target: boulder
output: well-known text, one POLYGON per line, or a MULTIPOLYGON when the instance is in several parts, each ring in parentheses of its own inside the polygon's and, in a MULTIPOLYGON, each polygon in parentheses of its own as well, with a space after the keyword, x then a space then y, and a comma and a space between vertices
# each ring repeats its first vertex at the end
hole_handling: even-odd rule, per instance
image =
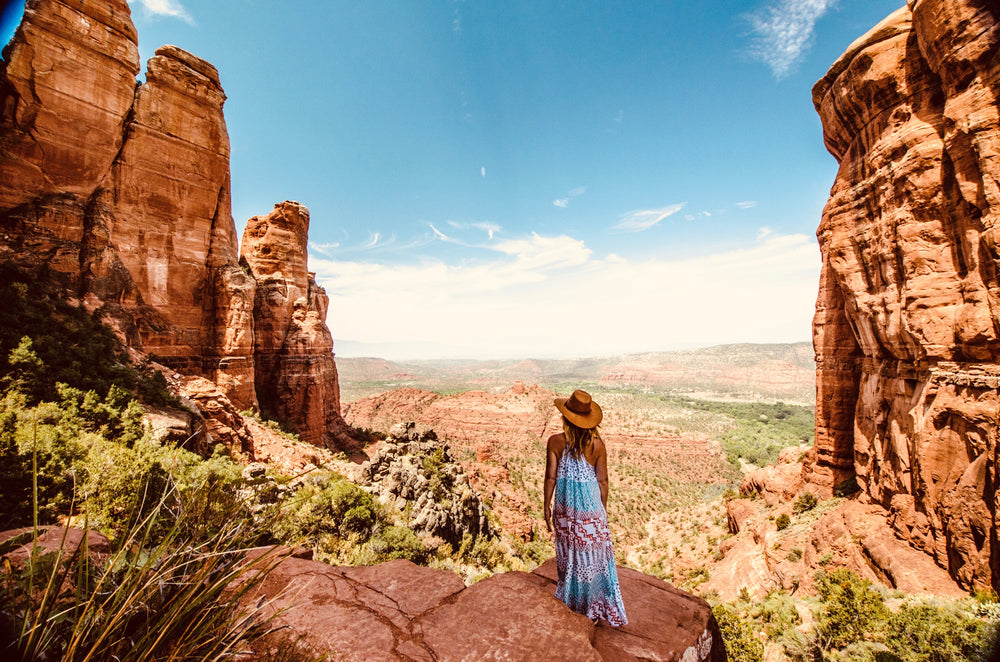
POLYGON ((497 574, 468 587, 453 573, 416 566, 405 559, 359 568, 332 567, 316 562, 286 557, 270 574, 259 591, 270 599, 267 610, 280 611, 273 625, 288 628, 280 632, 310 653, 348 661, 395 660, 457 661, 462 660, 629 660, 702 662, 726 660, 719 629, 706 602, 649 576, 624 568, 618 570, 622 593, 630 623, 618 629, 574 613, 554 597, 556 571, 553 559, 532 573, 516 572, 497 574))

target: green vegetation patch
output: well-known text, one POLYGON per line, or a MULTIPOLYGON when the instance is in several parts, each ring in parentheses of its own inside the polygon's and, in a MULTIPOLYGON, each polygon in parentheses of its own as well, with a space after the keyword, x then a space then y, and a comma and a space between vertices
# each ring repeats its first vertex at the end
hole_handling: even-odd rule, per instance
POLYGON ((739 402, 723 402, 700 400, 673 395, 659 397, 664 401, 697 410, 721 415, 733 421, 733 427, 719 434, 718 438, 731 464, 738 468, 740 459, 758 466, 776 463, 780 450, 790 446, 813 443, 815 421, 813 408, 783 403, 739 402))
POLYGON ((999 622, 985 605, 971 598, 950 602, 933 599, 910 599, 891 609, 884 596, 884 590, 846 569, 840 568, 828 572, 820 571, 816 576, 817 597, 803 600, 778 590, 762 598, 752 599, 748 591, 741 591, 739 600, 713 606, 730 660, 737 662, 759 662, 763 643, 780 644, 787 659, 797 662, 828 660, 843 662, 984 662, 989 659, 997 639, 999 622), (812 626, 801 628, 799 612, 804 604, 809 607, 814 620, 812 626))
POLYGON ((135 394, 144 402, 155 405, 176 404, 166 387, 166 382, 162 375, 147 364, 131 366, 120 344, 111 329, 100 321, 100 309, 92 314, 63 300, 60 293, 51 291, 39 284, 20 279, 16 274, 0 265, 0 329, 0 386, 5 392, 13 390, 23 394, 28 404, 61 400, 58 384, 67 384, 84 393, 93 391, 99 399, 107 397, 113 385, 122 393, 135 394))

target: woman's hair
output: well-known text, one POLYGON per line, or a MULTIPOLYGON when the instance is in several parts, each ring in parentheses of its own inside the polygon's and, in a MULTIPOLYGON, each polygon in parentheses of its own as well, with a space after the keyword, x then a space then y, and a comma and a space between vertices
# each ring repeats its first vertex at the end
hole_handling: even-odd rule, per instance
POLYGON ((592 445, 594 438, 601 438, 596 427, 587 429, 575 425, 564 416, 563 421, 567 439, 567 449, 574 458, 579 458, 582 453, 592 445))

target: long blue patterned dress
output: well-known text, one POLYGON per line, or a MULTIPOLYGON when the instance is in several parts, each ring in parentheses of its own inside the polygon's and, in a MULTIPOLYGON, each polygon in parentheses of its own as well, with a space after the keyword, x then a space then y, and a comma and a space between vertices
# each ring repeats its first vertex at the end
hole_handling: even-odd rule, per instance
POLYGON ((568 605, 571 609, 592 619, 599 617, 615 627, 628 623, 621 596, 606 513, 602 503, 595 468, 582 455, 575 457, 566 448, 560 457, 555 488, 553 513, 558 579, 556 597, 568 605))

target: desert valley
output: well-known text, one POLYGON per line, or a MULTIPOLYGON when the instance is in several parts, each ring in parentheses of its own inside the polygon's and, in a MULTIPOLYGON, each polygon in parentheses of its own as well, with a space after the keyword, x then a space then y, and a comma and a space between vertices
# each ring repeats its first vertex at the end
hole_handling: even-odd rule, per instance
POLYGON ((992 0, 910 0, 852 43, 811 91, 826 147, 840 165, 817 231, 822 264, 810 342, 719 344, 685 350, 557 359, 396 361, 334 355, 338 312, 309 265, 311 210, 295 200, 278 201, 236 229, 222 78, 214 65, 176 46, 162 46, 142 69, 133 10, 126 0, 29 0, 0 66, 0 655, 21 660, 663 660, 693 662, 732 660, 991 660, 1000 628, 1000 526, 997 495, 1000 416, 1000 184, 1000 10, 992 0), (553 400, 582 387, 603 407, 611 491, 607 511, 629 623, 619 628, 574 612, 554 596, 558 570, 542 512, 546 438, 562 427, 553 400))

